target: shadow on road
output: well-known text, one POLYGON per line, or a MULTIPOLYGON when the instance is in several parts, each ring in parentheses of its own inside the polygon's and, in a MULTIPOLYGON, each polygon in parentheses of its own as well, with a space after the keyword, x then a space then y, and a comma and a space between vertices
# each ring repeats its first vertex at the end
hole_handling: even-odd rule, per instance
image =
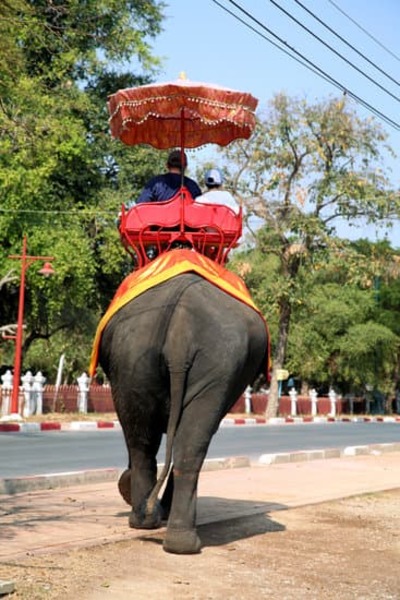
MULTIPOLYGON (((238 500, 223 499, 215 497, 201 497, 198 502, 198 532, 203 547, 220 546, 255 536, 264 534, 284 531, 285 527, 268 516, 268 512, 286 509, 287 507, 281 504, 238 500)), ((164 531, 158 530, 157 534, 153 531, 139 537, 141 541, 159 545, 163 543, 165 528, 164 531)))
POLYGON ((216 523, 212 523, 199 527, 198 531, 203 547, 212 546, 219 546, 263 534, 284 531, 285 527, 281 524, 269 518, 267 514, 259 514, 251 516, 241 517, 216 523))

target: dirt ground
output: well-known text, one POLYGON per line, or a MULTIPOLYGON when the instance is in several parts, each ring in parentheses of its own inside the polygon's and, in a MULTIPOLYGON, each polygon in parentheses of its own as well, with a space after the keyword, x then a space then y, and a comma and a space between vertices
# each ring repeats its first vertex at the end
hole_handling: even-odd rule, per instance
POLYGON ((192 556, 178 556, 165 553, 162 549, 163 530, 147 532, 140 538, 57 554, 28 556, 23 561, 0 563, 0 579, 15 581, 16 589, 9 600, 52 600, 70 598, 81 600, 161 600, 246 600, 267 598, 271 600, 400 600, 400 490, 353 497, 348 499, 210 524, 198 528, 204 546, 201 554, 192 556))

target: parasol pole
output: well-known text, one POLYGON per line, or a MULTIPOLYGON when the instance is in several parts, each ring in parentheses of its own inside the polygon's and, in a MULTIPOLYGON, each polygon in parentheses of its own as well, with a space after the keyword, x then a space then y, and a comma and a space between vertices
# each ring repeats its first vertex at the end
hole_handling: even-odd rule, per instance
MULTIPOLYGON (((181 107, 180 120, 181 121, 180 128, 180 137, 181 165, 185 164, 184 163, 184 157, 185 137, 185 133, 184 106, 181 107)), ((179 75, 179 80, 183 81, 187 79, 186 74, 183 70, 179 75)), ((184 169, 182 169, 181 174, 181 187, 183 187, 184 179, 184 169)))
MULTIPOLYGON (((181 123, 180 128, 180 143, 181 149, 180 147, 181 157, 181 165, 184 165, 184 158, 185 136, 185 126, 184 111, 184 107, 182 107, 181 110, 181 114, 180 119, 181 123)), ((184 171, 183 167, 181 172, 182 172, 181 184, 183 187, 184 175, 184 171)))
MULTIPOLYGON (((181 149, 180 147, 181 157, 181 191, 184 184, 184 175, 185 171, 184 164, 185 155, 184 157, 185 135, 185 127, 184 110, 184 106, 181 109, 180 122, 181 120, 180 131, 180 141, 181 149)), ((182 191, 181 194, 180 217, 180 227, 181 233, 184 229, 184 203, 183 201, 184 197, 182 191)))

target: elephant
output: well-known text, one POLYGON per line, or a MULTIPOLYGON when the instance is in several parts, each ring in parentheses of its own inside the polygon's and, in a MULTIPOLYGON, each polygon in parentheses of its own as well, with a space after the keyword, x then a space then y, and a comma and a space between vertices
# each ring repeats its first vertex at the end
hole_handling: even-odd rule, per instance
POLYGON ((122 428, 129 457, 129 467, 119 479, 120 492, 131 506, 129 525, 134 528, 153 529, 166 524, 163 550, 177 554, 193 554, 201 551, 201 541, 196 530, 196 514, 198 478, 212 438, 218 429, 221 421, 246 388, 265 368, 269 354, 269 338, 265 321, 258 312, 194 272, 187 272, 168 279, 131 300, 110 318, 104 329, 99 347, 99 362, 109 380, 116 412, 122 428), (157 453, 164 433, 166 433, 166 455, 163 469, 157 480, 157 453), (158 497, 166 481, 165 490, 160 501, 158 497))

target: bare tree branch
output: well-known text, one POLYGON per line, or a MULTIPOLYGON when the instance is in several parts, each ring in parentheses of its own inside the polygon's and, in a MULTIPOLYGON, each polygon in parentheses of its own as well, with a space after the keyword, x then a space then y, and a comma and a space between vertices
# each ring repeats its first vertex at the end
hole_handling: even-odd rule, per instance
POLYGON ((1 278, 0 279, 0 290, 1 290, 3 286, 12 281, 16 281, 18 279, 16 275, 13 275, 14 271, 15 272, 12 268, 6 275, 1 278))

